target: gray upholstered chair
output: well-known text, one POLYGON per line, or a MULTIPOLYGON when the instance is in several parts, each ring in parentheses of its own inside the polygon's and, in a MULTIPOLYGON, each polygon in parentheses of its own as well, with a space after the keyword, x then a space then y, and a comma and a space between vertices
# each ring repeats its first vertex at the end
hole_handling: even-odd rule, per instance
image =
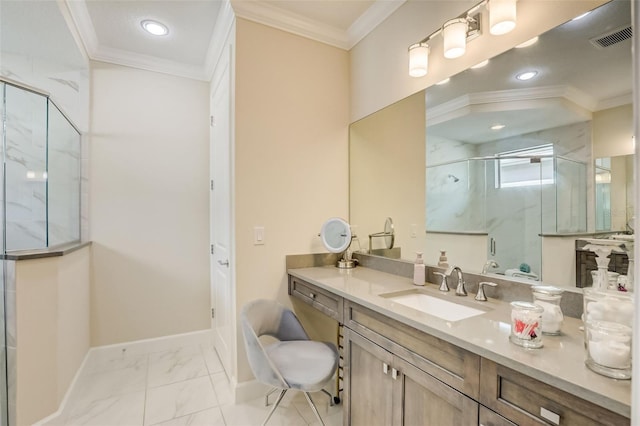
POLYGON ((278 389, 282 390, 262 425, 266 424, 288 390, 302 391, 321 425, 324 425, 317 409, 310 396, 310 392, 322 391, 328 394, 332 406, 333 402, 330 394, 323 389, 331 382, 338 365, 339 355, 335 345, 325 342, 311 341, 293 312, 275 301, 267 300, 255 300, 244 306, 241 315, 241 321, 247 355, 252 370, 257 380, 274 388, 270 393, 278 389), (259 338, 263 336, 271 336, 279 341, 264 345, 259 338))

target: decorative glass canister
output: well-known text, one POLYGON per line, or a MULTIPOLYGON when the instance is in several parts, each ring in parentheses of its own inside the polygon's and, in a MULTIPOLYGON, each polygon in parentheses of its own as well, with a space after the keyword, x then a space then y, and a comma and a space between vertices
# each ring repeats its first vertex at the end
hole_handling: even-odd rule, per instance
POLYGON ((632 340, 631 330, 634 312, 633 297, 627 293, 616 291, 585 288, 584 293, 584 310, 583 319, 585 326, 585 346, 587 353, 585 364, 592 370, 600 374, 617 379, 630 379, 632 360, 631 356, 632 340))
POLYGON ((543 346, 541 335, 542 316, 544 309, 540 306, 529 302, 515 301, 510 304, 512 309, 511 314, 511 331, 509 339, 514 344, 528 348, 539 348, 543 346))
POLYGON ((561 300, 564 290, 551 286, 532 286, 533 296, 533 300, 535 304, 543 307, 544 311, 542 314, 542 324, 541 329, 543 334, 558 335, 561 333, 561 329, 564 318, 560 305, 561 300))

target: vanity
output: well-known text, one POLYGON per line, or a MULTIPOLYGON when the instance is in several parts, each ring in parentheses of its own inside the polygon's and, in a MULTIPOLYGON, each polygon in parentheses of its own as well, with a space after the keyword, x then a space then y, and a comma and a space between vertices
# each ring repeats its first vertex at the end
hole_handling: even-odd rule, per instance
POLYGON ((489 297, 487 302, 476 302, 471 291, 468 297, 456 297, 454 292, 439 292, 436 285, 427 283, 424 287, 414 286, 409 278, 364 267, 345 270, 330 266, 288 268, 288 284, 290 296, 326 314, 341 325, 343 338, 340 345, 344 361, 344 425, 351 425, 529 425, 629 425, 631 382, 610 379, 592 372, 584 364, 584 346, 580 320, 566 316, 560 336, 543 336, 544 347, 540 349, 525 349, 510 343, 510 303, 489 297), (431 314, 407 305, 406 298, 416 296, 439 300, 436 307, 425 308, 431 314), (432 311, 440 306, 452 307, 441 312, 432 311))

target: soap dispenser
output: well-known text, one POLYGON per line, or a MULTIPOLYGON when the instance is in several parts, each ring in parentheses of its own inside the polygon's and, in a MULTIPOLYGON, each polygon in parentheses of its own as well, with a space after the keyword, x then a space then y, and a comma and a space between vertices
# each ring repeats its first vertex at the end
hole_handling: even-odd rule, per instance
POLYGON ((414 271, 413 282, 415 285, 424 286, 426 281, 425 266, 423 261, 422 252, 416 252, 417 256, 414 265, 414 271))

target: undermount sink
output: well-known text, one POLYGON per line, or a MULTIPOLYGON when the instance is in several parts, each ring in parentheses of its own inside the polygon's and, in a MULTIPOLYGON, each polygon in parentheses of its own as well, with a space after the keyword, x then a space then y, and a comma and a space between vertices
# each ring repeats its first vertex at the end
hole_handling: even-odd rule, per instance
POLYGON ((471 307, 458 303, 451 302, 443 299, 426 294, 417 289, 398 292, 382 294, 379 296, 400 304, 448 321, 457 321, 486 313, 486 310, 471 307))

